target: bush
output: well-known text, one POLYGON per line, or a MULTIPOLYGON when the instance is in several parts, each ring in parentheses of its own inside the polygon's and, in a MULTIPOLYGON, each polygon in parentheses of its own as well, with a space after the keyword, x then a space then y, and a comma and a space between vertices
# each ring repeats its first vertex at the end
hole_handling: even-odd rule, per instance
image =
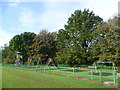
POLYGON ((17 60, 13 60, 9 58, 6 58, 1 61, 5 64, 12 64, 17 60))

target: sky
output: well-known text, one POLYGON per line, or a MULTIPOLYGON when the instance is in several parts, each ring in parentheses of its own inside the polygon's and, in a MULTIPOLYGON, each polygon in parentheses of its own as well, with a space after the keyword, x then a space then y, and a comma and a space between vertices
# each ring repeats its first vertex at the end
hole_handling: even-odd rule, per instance
POLYGON ((57 31, 60 29, 64 29, 64 25, 68 23, 67 22, 68 19, 75 10, 82 10, 82 12, 85 8, 91 10, 89 11, 93 11, 95 14, 100 16, 105 21, 106 21, 114 16, 118 14, 118 1, 120 0, 2 0, 0 3, 0 46, 4 46, 4 44, 8 44, 9 42, 15 35, 20 34, 26 32, 33 32, 37 34, 42 30, 46 29, 47 30, 51 32, 57 31))

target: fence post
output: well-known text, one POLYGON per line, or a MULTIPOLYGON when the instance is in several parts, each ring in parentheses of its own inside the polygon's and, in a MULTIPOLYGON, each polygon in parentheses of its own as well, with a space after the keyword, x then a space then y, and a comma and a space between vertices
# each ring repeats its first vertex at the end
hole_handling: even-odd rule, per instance
POLYGON ((49 73, 51 73, 51 65, 49 68, 49 73))
POLYGON ((40 68, 42 73, 42 66, 40 68))
POLYGON ((74 67, 73 69, 73 76, 75 76, 74 67))
POLYGON ((91 79, 93 79, 93 70, 91 70, 91 79))
POLYGON ((46 71, 46 66, 45 68, 45 73, 46 71))
POLYGON ((61 76, 61 69, 59 69, 60 73, 61 76))
POLYGON ((115 83, 116 82, 115 71, 113 71, 113 82, 115 83))
POLYGON ((41 65, 40 67, 40 72, 41 70, 41 65))
POLYGON ((45 66, 44 68, 44 73, 45 71, 45 66))
POLYGON ((102 70, 99 70, 100 81, 102 81, 102 70))

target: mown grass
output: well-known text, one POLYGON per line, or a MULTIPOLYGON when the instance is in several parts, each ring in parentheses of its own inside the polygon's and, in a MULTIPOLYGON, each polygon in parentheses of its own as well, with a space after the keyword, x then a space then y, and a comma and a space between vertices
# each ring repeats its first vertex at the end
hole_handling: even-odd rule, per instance
POLYGON ((2 64, 0 62, 0 90, 2 89, 2 64))
POLYGON ((99 82, 92 81, 86 80, 80 80, 72 78, 68 78, 61 76, 52 75, 39 72, 35 72, 31 71, 22 70, 11 67, 5 67, 4 65, 2 72, 2 88, 108 88, 112 87, 113 88, 117 88, 117 86, 104 86, 99 82))
MULTIPOLYGON (((89 70, 84 68, 80 69, 84 71, 78 72, 73 73, 73 68, 67 67, 60 67, 63 69, 58 69, 55 67, 51 67, 43 68, 45 67, 39 68, 35 68, 37 67, 31 68, 19 67, 17 68, 21 68, 31 70, 45 72, 57 74, 69 76, 73 76, 78 77, 91 79, 100 81, 98 80, 100 80, 100 76, 98 75, 93 75, 91 76, 90 72, 91 74, 91 70, 89 70), (71 72, 69 71, 63 71, 66 70, 71 70, 71 72)), ((103 75, 105 73, 112 74, 107 76, 102 76, 102 81, 104 82, 109 81, 113 82, 114 78, 113 79, 112 71, 111 70, 107 71, 106 70, 102 70, 103 75)), ((93 71, 94 73, 98 73, 99 75, 99 71, 97 70, 98 71, 94 70, 93 71)), ((116 82, 118 82, 118 77, 116 77, 116 82)))

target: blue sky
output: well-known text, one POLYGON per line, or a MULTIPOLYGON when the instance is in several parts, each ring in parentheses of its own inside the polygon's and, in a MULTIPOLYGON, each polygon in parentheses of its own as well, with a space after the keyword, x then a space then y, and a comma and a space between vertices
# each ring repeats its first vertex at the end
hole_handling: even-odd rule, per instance
POLYGON ((2 1, 0 4, 0 9, 1 13, 0 16, 2 20, 2 22, 0 22, 0 46, 2 46, 6 43, 9 43, 10 39, 17 34, 19 34, 25 32, 33 32, 37 34, 41 31, 40 30, 46 29, 51 32, 56 31, 57 31, 60 29, 64 28, 64 26, 67 22, 68 19, 72 13, 74 13, 75 10, 82 10, 85 8, 90 9, 91 12, 92 10, 97 15, 98 15, 106 21, 116 15, 117 15, 118 9, 118 1, 120 0, 62 0, 45 0, 47 1, 39 0, 2 0, 2 1))

